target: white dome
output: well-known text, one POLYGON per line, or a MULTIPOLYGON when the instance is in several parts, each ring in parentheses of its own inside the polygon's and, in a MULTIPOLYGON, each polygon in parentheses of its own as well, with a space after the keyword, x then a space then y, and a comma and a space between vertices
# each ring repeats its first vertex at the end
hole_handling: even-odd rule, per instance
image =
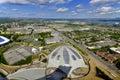
POLYGON ((61 46, 57 48, 49 55, 48 66, 47 64, 48 69, 50 67, 54 67, 59 68, 59 66, 62 66, 71 67, 70 73, 71 72, 76 69, 81 67, 82 68, 87 68, 88 67, 85 63, 82 57, 78 51, 72 47, 68 46, 61 46))

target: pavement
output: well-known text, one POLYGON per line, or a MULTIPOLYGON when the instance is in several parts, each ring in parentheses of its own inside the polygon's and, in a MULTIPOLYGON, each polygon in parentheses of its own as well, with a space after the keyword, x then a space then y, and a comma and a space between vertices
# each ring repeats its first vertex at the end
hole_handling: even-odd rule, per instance
POLYGON ((98 56, 97 55, 96 56, 94 52, 93 54, 93 52, 88 50, 85 46, 86 45, 82 44, 76 42, 68 37, 61 33, 61 35, 62 35, 64 40, 70 41, 73 45, 75 45, 79 47, 87 53, 88 53, 89 56, 100 64, 102 64, 100 65, 107 69, 110 74, 111 72, 111 75, 115 77, 120 76, 120 70, 119 70, 114 66, 116 65, 110 64, 107 62, 106 62, 98 56))

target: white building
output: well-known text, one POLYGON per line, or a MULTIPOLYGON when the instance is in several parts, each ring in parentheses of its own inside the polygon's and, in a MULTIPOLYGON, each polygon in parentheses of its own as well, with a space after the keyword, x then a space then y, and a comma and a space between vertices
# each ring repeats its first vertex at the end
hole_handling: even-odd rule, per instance
POLYGON ((39 51, 42 51, 43 49, 43 47, 39 47, 39 51))
POLYGON ((79 52, 74 49, 73 47, 67 46, 61 46, 57 48, 50 54, 48 60, 49 58, 47 68, 53 67, 58 68, 59 68, 66 73, 66 69, 63 69, 62 67, 62 70, 60 66, 70 67, 71 68, 69 74, 68 72, 68 77, 72 77, 71 73, 74 72, 72 71, 78 68, 88 68, 88 67, 85 63, 82 57, 79 53, 79 52))
POLYGON ((109 49, 115 52, 120 54, 120 47, 114 48, 116 47, 113 47, 109 49))
POLYGON ((16 72, 12 74, 10 74, 6 77, 10 80, 46 80, 45 77, 46 76, 45 73, 45 68, 31 68, 29 69, 23 69, 19 70, 16 72))
POLYGON ((51 38, 46 38, 45 40, 46 44, 50 44, 60 42, 62 40, 59 34, 60 33, 56 31, 52 31, 51 34, 53 37, 51 38))
MULTIPOLYGON (((10 79, 21 80, 62 80, 62 79, 67 77, 71 78, 75 78, 82 77, 87 74, 86 71, 86 69, 88 73, 89 67, 89 66, 85 64, 85 63, 82 56, 79 53, 79 52, 72 47, 70 46, 61 46, 57 48, 48 56, 48 63, 46 68, 34 68, 24 69, 24 68, 19 70, 14 73, 8 75, 7 78, 10 80, 10 79), (76 68, 77 69, 80 68, 81 72, 82 73, 77 75, 73 73, 76 72, 76 68), (55 70, 50 70, 51 68, 58 69, 54 71, 55 70), (50 72, 50 74, 46 74, 49 72, 50 72)), ((35 50, 37 50, 33 48, 33 52, 35 50)))
POLYGON ((35 48, 32 48, 32 52, 33 54, 37 54, 38 52, 39 51, 35 48))

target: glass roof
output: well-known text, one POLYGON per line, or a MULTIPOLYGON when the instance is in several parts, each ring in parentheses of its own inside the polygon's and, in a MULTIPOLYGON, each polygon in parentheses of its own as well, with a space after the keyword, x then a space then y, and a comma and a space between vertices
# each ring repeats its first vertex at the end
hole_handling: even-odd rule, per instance
POLYGON ((63 55, 65 63, 65 64, 69 64, 70 60, 69 59, 69 55, 67 50, 65 48, 63 51, 63 55))
POLYGON ((75 55, 77 57, 80 59, 81 59, 80 55, 75 51, 71 48, 69 48, 75 55))
POLYGON ((51 57, 52 58, 53 58, 57 55, 59 48, 58 49, 54 51, 51 57))

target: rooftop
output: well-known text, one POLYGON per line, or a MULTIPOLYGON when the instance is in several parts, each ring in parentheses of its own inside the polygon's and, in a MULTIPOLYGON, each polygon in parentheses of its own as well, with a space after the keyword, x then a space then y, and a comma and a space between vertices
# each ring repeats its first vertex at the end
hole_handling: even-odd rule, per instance
POLYGON ((16 72, 7 76, 8 79, 12 79, 23 80, 46 80, 45 77, 45 69, 43 68, 33 68, 29 69, 23 69, 19 70, 16 72))
POLYGON ((25 47, 20 47, 6 52, 3 54, 5 58, 9 65, 11 65, 21 60, 23 60, 29 56, 33 54, 30 52, 30 47, 27 47, 23 46, 25 47))
POLYGON ((0 45, 3 45, 9 42, 10 40, 3 36, 0 36, 0 45))
POLYGON ((120 47, 114 48, 116 47, 114 47, 110 48, 110 49, 115 52, 120 54, 120 47))
MULTIPOLYGON (((68 72, 68 78, 69 76, 73 70, 77 69, 78 68, 88 68, 88 67, 85 63, 82 57, 78 51, 72 47, 70 46, 61 46, 57 48, 49 55, 48 65, 47 66, 48 68, 52 67, 59 68, 60 66, 71 67, 69 74, 68 72)), ((66 70, 62 69, 60 69, 64 71, 66 70)))

